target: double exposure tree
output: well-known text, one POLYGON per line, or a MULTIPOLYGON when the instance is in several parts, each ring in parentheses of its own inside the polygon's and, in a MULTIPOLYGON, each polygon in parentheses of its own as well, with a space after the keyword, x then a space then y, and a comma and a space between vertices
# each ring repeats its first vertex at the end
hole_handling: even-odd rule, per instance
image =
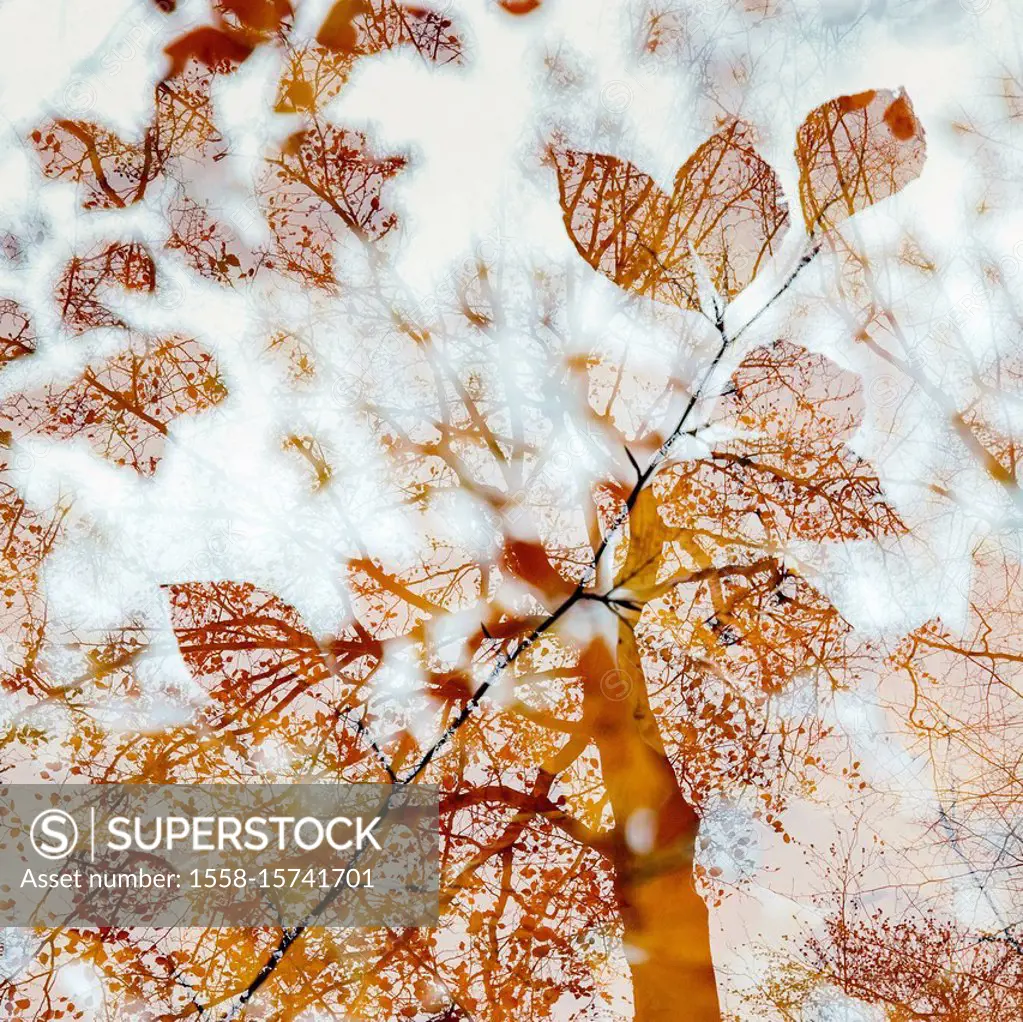
MULTIPOLYGON (((56 930, 41 933, 0 994, 20 1019, 72 1018, 81 1008, 55 981, 61 963, 83 960, 101 973, 111 1008, 135 1019, 335 1017, 432 1020, 577 1018, 720 1019, 708 910, 735 880, 700 858, 700 820, 723 798, 746 799, 760 823, 787 839, 785 805, 832 768, 855 790, 858 764, 824 761, 828 724, 814 712, 783 712, 780 697, 807 686, 825 701, 889 658, 915 679, 944 637, 934 624, 887 652, 861 638, 816 583, 813 552, 831 544, 880 542, 905 532, 871 465, 849 447, 865 406, 857 375, 786 337, 751 343, 820 252, 843 252, 846 221, 911 184, 924 167, 924 133, 907 94, 880 90, 838 97, 808 112, 793 142, 799 194, 787 198, 750 125, 730 116, 679 168, 669 191, 626 159, 580 148, 561 130, 541 139, 529 156, 575 253, 562 267, 532 265, 528 251, 475 252, 427 306, 396 269, 404 239, 388 188, 415 164, 415 154, 381 152, 362 131, 336 123, 327 109, 363 60, 392 49, 415 52, 438 75, 471 59, 455 27, 443 13, 383 0, 338 0, 314 33, 299 38, 288 0, 217 0, 212 21, 169 44, 149 128, 132 140, 90 121, 56 118, 30 133, 42 177, 74 193, 84 219, 149 205, 166 225, 162 242, 113 236, 71 252, 52 288, 53 335, 84 352, 73 374, 42 365, 2 401, 6 688, 37 724, 12 723, 1 738, 9 772, 46 748, 44 778, 93 782, 364 781, 438 785, 442 796, 441 924, 434 929, 56 930), (183 330, 164 334, 144 326, 154 306, 170 319, 180 310, 180 282, 223 290, 259 311, 249 358, 273 374, 279 472, 302 481, 306 501, 282 547, 333 567, 340 626, 310 626, 296 608, 305 580, 288 591, 223 570, 159 578, 131 616, 114 624, 69 623, 48 613, 46 568, 53 553, 102 528, 77 514, 74 493, 28 499, 18 455, 59 441, 148 481, 160 476, 169 447, 188 447, 183 419, 231 417, 239 372, 183 330), (678 347, 663 378, 646 387, 614 345, 580 350, 569 306, 575 282, 601 274, 615 285, 614 299, 677 327, 678 347), (273 111, 284 126, 266 148, 239 217, 211 185, 231 167, 232 147, 218 125, 218 87, 270 51, 279 63, 273 111), (279 296, 298 294, 317 314, 302 317, 279 296), (402 529, 382 538, 371 519, 379 514, 402 529)), ((43 345, 23 307, 3 297, 4 362, 30 367, 43 345)), ((841 935, 863 959, 881 954, 865 936, 869 921, 841 935)), ((942 953, 956 935, 937 926, 926 935, 942 953)), ((539 5, 505 5, 515 17, 539 5)))

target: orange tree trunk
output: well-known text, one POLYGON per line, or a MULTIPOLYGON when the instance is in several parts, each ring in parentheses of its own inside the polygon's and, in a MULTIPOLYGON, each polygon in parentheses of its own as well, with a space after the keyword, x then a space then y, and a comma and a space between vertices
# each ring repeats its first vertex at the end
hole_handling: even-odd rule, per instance
POLYGON ((632 628, 620 624, 615 657, 599 639, 585 651, 581 664, 585 687, 585 711, 588 729, 599 749, 603 777, 615 818, 610 846, 615 868, 615 887, 634 988, 636 1022, 720 1022, 720 1012, 711 954, 708 909, 694 887, 692 865, 699 818, 681 792, 651 713, 632 628))

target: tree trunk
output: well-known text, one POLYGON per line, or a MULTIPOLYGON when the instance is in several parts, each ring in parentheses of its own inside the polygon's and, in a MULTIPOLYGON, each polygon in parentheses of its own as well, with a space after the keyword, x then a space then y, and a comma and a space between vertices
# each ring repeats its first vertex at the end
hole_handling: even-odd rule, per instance
POLYGON ((600 754, 603 776, 614 814, 613 851, 616 896, 624 927, 624 939, 632 976, 636 1022, 720 1022, 720 1011, 711 954, 708 910, 694 887, 692 865, 699 819, 682 794, 663 747, 650 707, 632 627, 622 622, 619 626, 616 657, 612 658, 604 641, 594 642, 583 656, 586 718, 600 754))

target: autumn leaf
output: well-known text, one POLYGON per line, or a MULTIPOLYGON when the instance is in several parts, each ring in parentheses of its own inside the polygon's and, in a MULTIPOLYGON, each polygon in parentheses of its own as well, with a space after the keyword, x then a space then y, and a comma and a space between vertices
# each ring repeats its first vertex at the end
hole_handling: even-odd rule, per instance
POLYGON ((58 505, 42 510, 29 507, 8 478, 5 463, 0 475, 0 623, 5 640, 4 653, 5 662, 0 672, 0 684, 8 691, 27 691, 44 696, 48 695, 48 683, 39 670, 39 660, 43 645, 47 617, 46 604, 40 583, 40 576, 45 559, 63 533, 66 506, 58 505))
POLYGON ((739 433, 735 439, 716 445, 707 456, 673 466, 665 476, 672 480, 670 523, 687 523, 708 537, 707 549, 756 537, 777 548, 796 539, 817 542, 862 539, 902 530, 896 512, 886 503, 876 472, 845 443, 859 426, 864 406, 860 379, 820 355, 781 341, 750 353, 735 372, 719 413, 719 423, 739 433))
POLYGON ((177 584, 166 587, 171 609, 171 619, 181 652, 194 677, 205 685, 213 702, 209 727, 216 730, 250 717, 262 720, 261 730, 270 733, 288 706, 306 694, 320 701, 335 689, 316 690, 330 679, 349 671, 348 688, 361 679, 361 672, 373 665, 382 655, 382 647, 360 627, 349 628, 335 639, 316 641, 294 608, 272 594, 246 583, 220 582, 177 584))
POLYGON ((406 7, 387 0, 339 0, 330 9, 317 34, 315 41, 289 47, 287 63, 279 81, 275 110, 282 113, 299 112, 316 115, 339 94, 360 58, 397 48, 412 47, 427 61, 438 64, 461 63, 462 42, 443 13, 417 7, 406 7))
POLYGON ((147 132, 141 144, 124 141, 115 133, 93 123, 59 118, 32 132, 30 137, 41 159, 43 173, 50 178, 66 178, 79 184, 83 193, 82 204, 85 209, 121 208, 142 199, 148 186, 162 172, 164 160, 152 131, 147 132))
POLYGON ((253 51, 253 46, 235 34, 212 26, 203 26, 195 29, 171 43, 165 51, 170 60, 169 78, 174 78, 184 73, 190 61, 194 61, 213 72, 228 73, 245 61, 253 51))
MULTIPOLYGON (((273 740, 287 747, 294 758, 321 756, 331 769, 350 771, 350 779, 381 780, 381 771, 369 745, 362 739, 360 686, 382 656, 382 647, 357 625, 332 638, 315 639, 295 609, 275 595, 245 582, 182 582, 162 587, 169 603, 171 623, 181 656, 203 696, 194 716, 186 722, 142 734, 132 729, 113 740, 102 729, 83 727, 76 761, 80 775, 106 780, 142 779, 154 783, 222 776, 226 771, 243 779, 277 767, 264 763, 262 746, 273 740)), ((135 628, 106 636, 95 644, 90 655, 95 665, 92 699, 104 693, 117 677, 122 696, 132 676, 122 672, 152 644, 152 636, 135 628)))
POLYGON ((407 6, 392 0, 336 0, 317 33, 316 42, 325 49, 354 57, 377 53, 403 46, 412 46, 425 60, 440 64, 460 61, 462 45, 456 33, 452 31, 451 22, 442 12, 415 6, 407 6))
POLYGON ((800 173, 800 197, 808 234, 832 230, 844 220, 901 190, 922 173, 926 152, 923 129, 906 94, 882 90, 872 90, 854 95, 842 96, 818 107, 807 116, 797 134, 796 158, 800 173))
MULTIPOLYGON (((734 373, 714 420, 737 435, 715 445, 706 455, 669 465, 655 487, 640 492, 630 513, 627 554, 615 577, 615 594, 643 603, 662 595, 678 583, 706 579, 726 560, 738 560, 748 568, 762 550, 771 554, 764 579, 780 570, 775 559, 794 539, 819 543, 870 538, 903 530, 899 518, 885 500, 875 470, 845 444, 860 423, 864 405, 859 377, 841 369, 826 358, 783 341, 751 352, 734 373)), ((747 585, 736 573, 731 585, 747 585)))
POLYGON ((338 96, 349 78, 355 63, 355 57, 347 52, 315 44, 294 47, 288 54, 288 61, 280 79, 275 110, 279 113, 317 113, 338 96))
POLYGON ((334 248, 338 230, 346 229, 367 240, 378 240, 394 228, 398 217, 384 206, 381 197, 384 185, 406 165, 403 157, 375 158, 366 151, 365 138, 359 133, 325 126, 299 133, 286 140, 278 155, 270 159, 259 189, 266 206, 266 215, 280 261, 286 269, 324 287, 334 286, 334 248))
POLYGON ((561 204, 568 233, 578 252, 590 265, 624 289, 687 308, 698 308, 690 288, 693 280, 689 252, 668 196, 646 175, 631 164, 611 156, 568 150, 554 154, 561 204))
POLYGON ((851 686, 866 663, 867 651, 836 607, 793 565, 787 554, 792 541, 828 542, 873 539, 903 531, 902 523, 884 499, 874 470, 846 446, 863 415, 860 379, 821 356, 784 341, 752 351, 735 371, 713 421, 735 435, 712 446, 706 454, 670 465, 650 492, 638 496, 629 518, 629 546, 611 595, 644 612, 637 626, 648 660, 652 702, 670 758, 698 805, 715 787, 733 784, 761 788, 772 802, 771 826, 779 826, 775 782, 779 761, 796 757, 815 740, 807 730, 769 723, 770 695, 785 690, 801 675, 811 676, 827 690, 851 686))
POLYGON ((178 337, 155 341, 135 337, 128 350, 87 369, 71 385, 49 385, 37 391, 18 394, 0 404, 0 427, 8 437, 40 436, 64 440, 86 439, 97 453, 117 464, 130 466, 143 475, 155 473, 167 437, 169 423, 179 415, 204 411, 223 399, 226 393, 214 357, 193 340, 178 337))
POLYGON ((293 15, 292 4, 287 0, 215 0, 214 10, 222 25, 231 32, 256 44, 270 40, 276 31, 286 30, 293 15))
POLYGON ((250 584, 225 582, 174 584, 166 588, 171 610, 171 619, 182 655, 195 677, 212 681, 215 700, 229 705, 235 685, 264 687, 257 679, 266 679, 265 698, 270 705, 274 704, 275 678, 282 677, 286 683, 299 678, 301 684, 311 686, 323 681, 329 673, 323 649, 308 632, 295 610, 274 595, 258 589, 250 584))
POLYGON ((154 88, 155 118, 138 141, 127 140, 97 123, 68 119, 56 119, 32 131, 29 137, 40 159, 42 171, 49 178, 68 180, 78 185, 84 210, 119 209, 143 200, 150 185, 164 174, 169 162, 188 159, 193 161, 216 160, 223 140, 211 121, 210 92, 215 76, 233 72, 249 50, 215 29, 200 29, 173 44, 169 51, 172 62, 171 73, 154 88))
POLYGON ((686 652, 680 666, 690 684, 707 674, 727 679, 735 691, 752 694, 779 692, 801 671, 819 671, 835 688, 848 685, 849 645, 852 630, 835 607, 803 578, 778 559, 767 557, 751 564, 719 569, 674 588, 664 608, 672 616, 672 636, 686 652))
POLYGON ((35 351, 36 340, 29 315, 17 302, 11 299, 0 299, 0 367, 35 351))
POLYGON ((500 6, 513 15, 522 16, 530 13, 537 9, 541 6, 541 0, 500 0, 500 6))
POLYGON ((719 422, 738 432, 735 438, 716 445, 705 455, 670 466, 656 487, 658 498, 648 497, 644 511, 647 538, 631 551, 618 577, 625 596, 637 588, 642 602, 664 596, 655 613, 666 644, 687 651, 677 667, 694 692, 712 690, 716 679, 727 679, 734 693, 778 692, 800 670, 818 670, 840 687, 849 677, 851 629, 831 603, 787 562, 786 553, 795 540, 821 543, 867 539, 903 531, 897 513, 885 502, 875 471, 845 445, 858 425, 863 406, 859 379, 822 357, 783 341, 751 352, 737 369, 722 403, 719 422))
POLYGON ((766 259, 775 252, 787 229, 789 220, 779 180, 774 171, 754 150, 749 129, 740 122, 734 121, 700 146, 676 175, 672 204, 682 222, 682 230, 704 263, 717 292, 727 298, 733 298, 754 279, 766 259))
POLYGON ((776 174, 753 150, 748 129, 736 120, 699 147, 677 173, 672 194, 667 196, 649 177, 629 163, 610 156, 566 150, 552 153, 558 175, 560 200, 568 233, 580 254, 595 268, 627 290, 689 309, 700 309, 698 256, 713 287, 725 299, 733 297, 754 279, 764 260, 777 248, 789 221, 776 174))
POLYGON ((74 334, 101 327, 127 327, 126 323, 104 303, 106 290, 118 286, 129 291, 154 292, 156 284, 156 271, 151 255, 143 245, 136 243, 124 244, 117 243, 96 248, 84 255, 74 257, 67 265, 55 289, 55 298, 64 322, 74 334))
MULTIPOLYGON (((972 552, 967 583, 962 586, 966 614, 933 617, 891 646, 884 668, 889 699, 909 723, 921 753, 928 756, 943 788, 953 792, 958 814, 981 829, 994 824, 1003 806, 1023 798, 1023 787, 1017 766, 1023 751, 1023 690, 1020 666, 1023 662, 1023 568, 1015 551, 1003 549, 989 538, 972 552)), ((981 860, 983 845, 972 853, 981 860)))
POLYGON ((368 0, 337 0, 330 9, 317 34, 317 42, 326 49, 353 55, 361 50, 359 32, 355 20, 373 16, 373 7, 368 0))
POLYGON ((510 539, 505 544, 501 562, 502 568, 534 590, 548 602, 567 598, 575 589, 575 584, 562 576, 553 565, 542 544, 528 541, 510 539))

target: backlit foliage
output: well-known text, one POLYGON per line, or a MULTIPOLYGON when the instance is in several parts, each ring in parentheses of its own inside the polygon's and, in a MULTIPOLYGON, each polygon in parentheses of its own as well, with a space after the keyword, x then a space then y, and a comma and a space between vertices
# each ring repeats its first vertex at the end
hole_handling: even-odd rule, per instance
POLYGON ((37 392, 21 393, 0 405, 0 425, 6 437, 22 440, 30 436, 85 440, 103 457, 149 476, 156 470, 171 420, 179 415, 207 409, 222 399, 226 390, 217 375, 213 357, 193 341, 182 338, 158 340, 144 339, 135 340, 127 350, 98 365, 86 367, 79 379, 67 386, 56 384, 37 392))
POLYGON ((670 197, 633 166, 609 156, 573 151, 555 152, 566 225, 581 256, 623 288, 693 309, 700 308, 696 255, 717 292, 730 299, 752 280, 763 261, 777 248, 789 222, 777 177, 771 167, 755 153, 747 127, 735 121, 701 146, 678 171, 670 197))
POLYGON ((796 154, 800 167, 800 198, 807 230, 811 234, 832 228, 857 212, 895 193, 920 174, 925 156, 924 134, 908 96, 884 90, 872 91, 841 97, 814 110, 805 120, 798 133, 796 154))

